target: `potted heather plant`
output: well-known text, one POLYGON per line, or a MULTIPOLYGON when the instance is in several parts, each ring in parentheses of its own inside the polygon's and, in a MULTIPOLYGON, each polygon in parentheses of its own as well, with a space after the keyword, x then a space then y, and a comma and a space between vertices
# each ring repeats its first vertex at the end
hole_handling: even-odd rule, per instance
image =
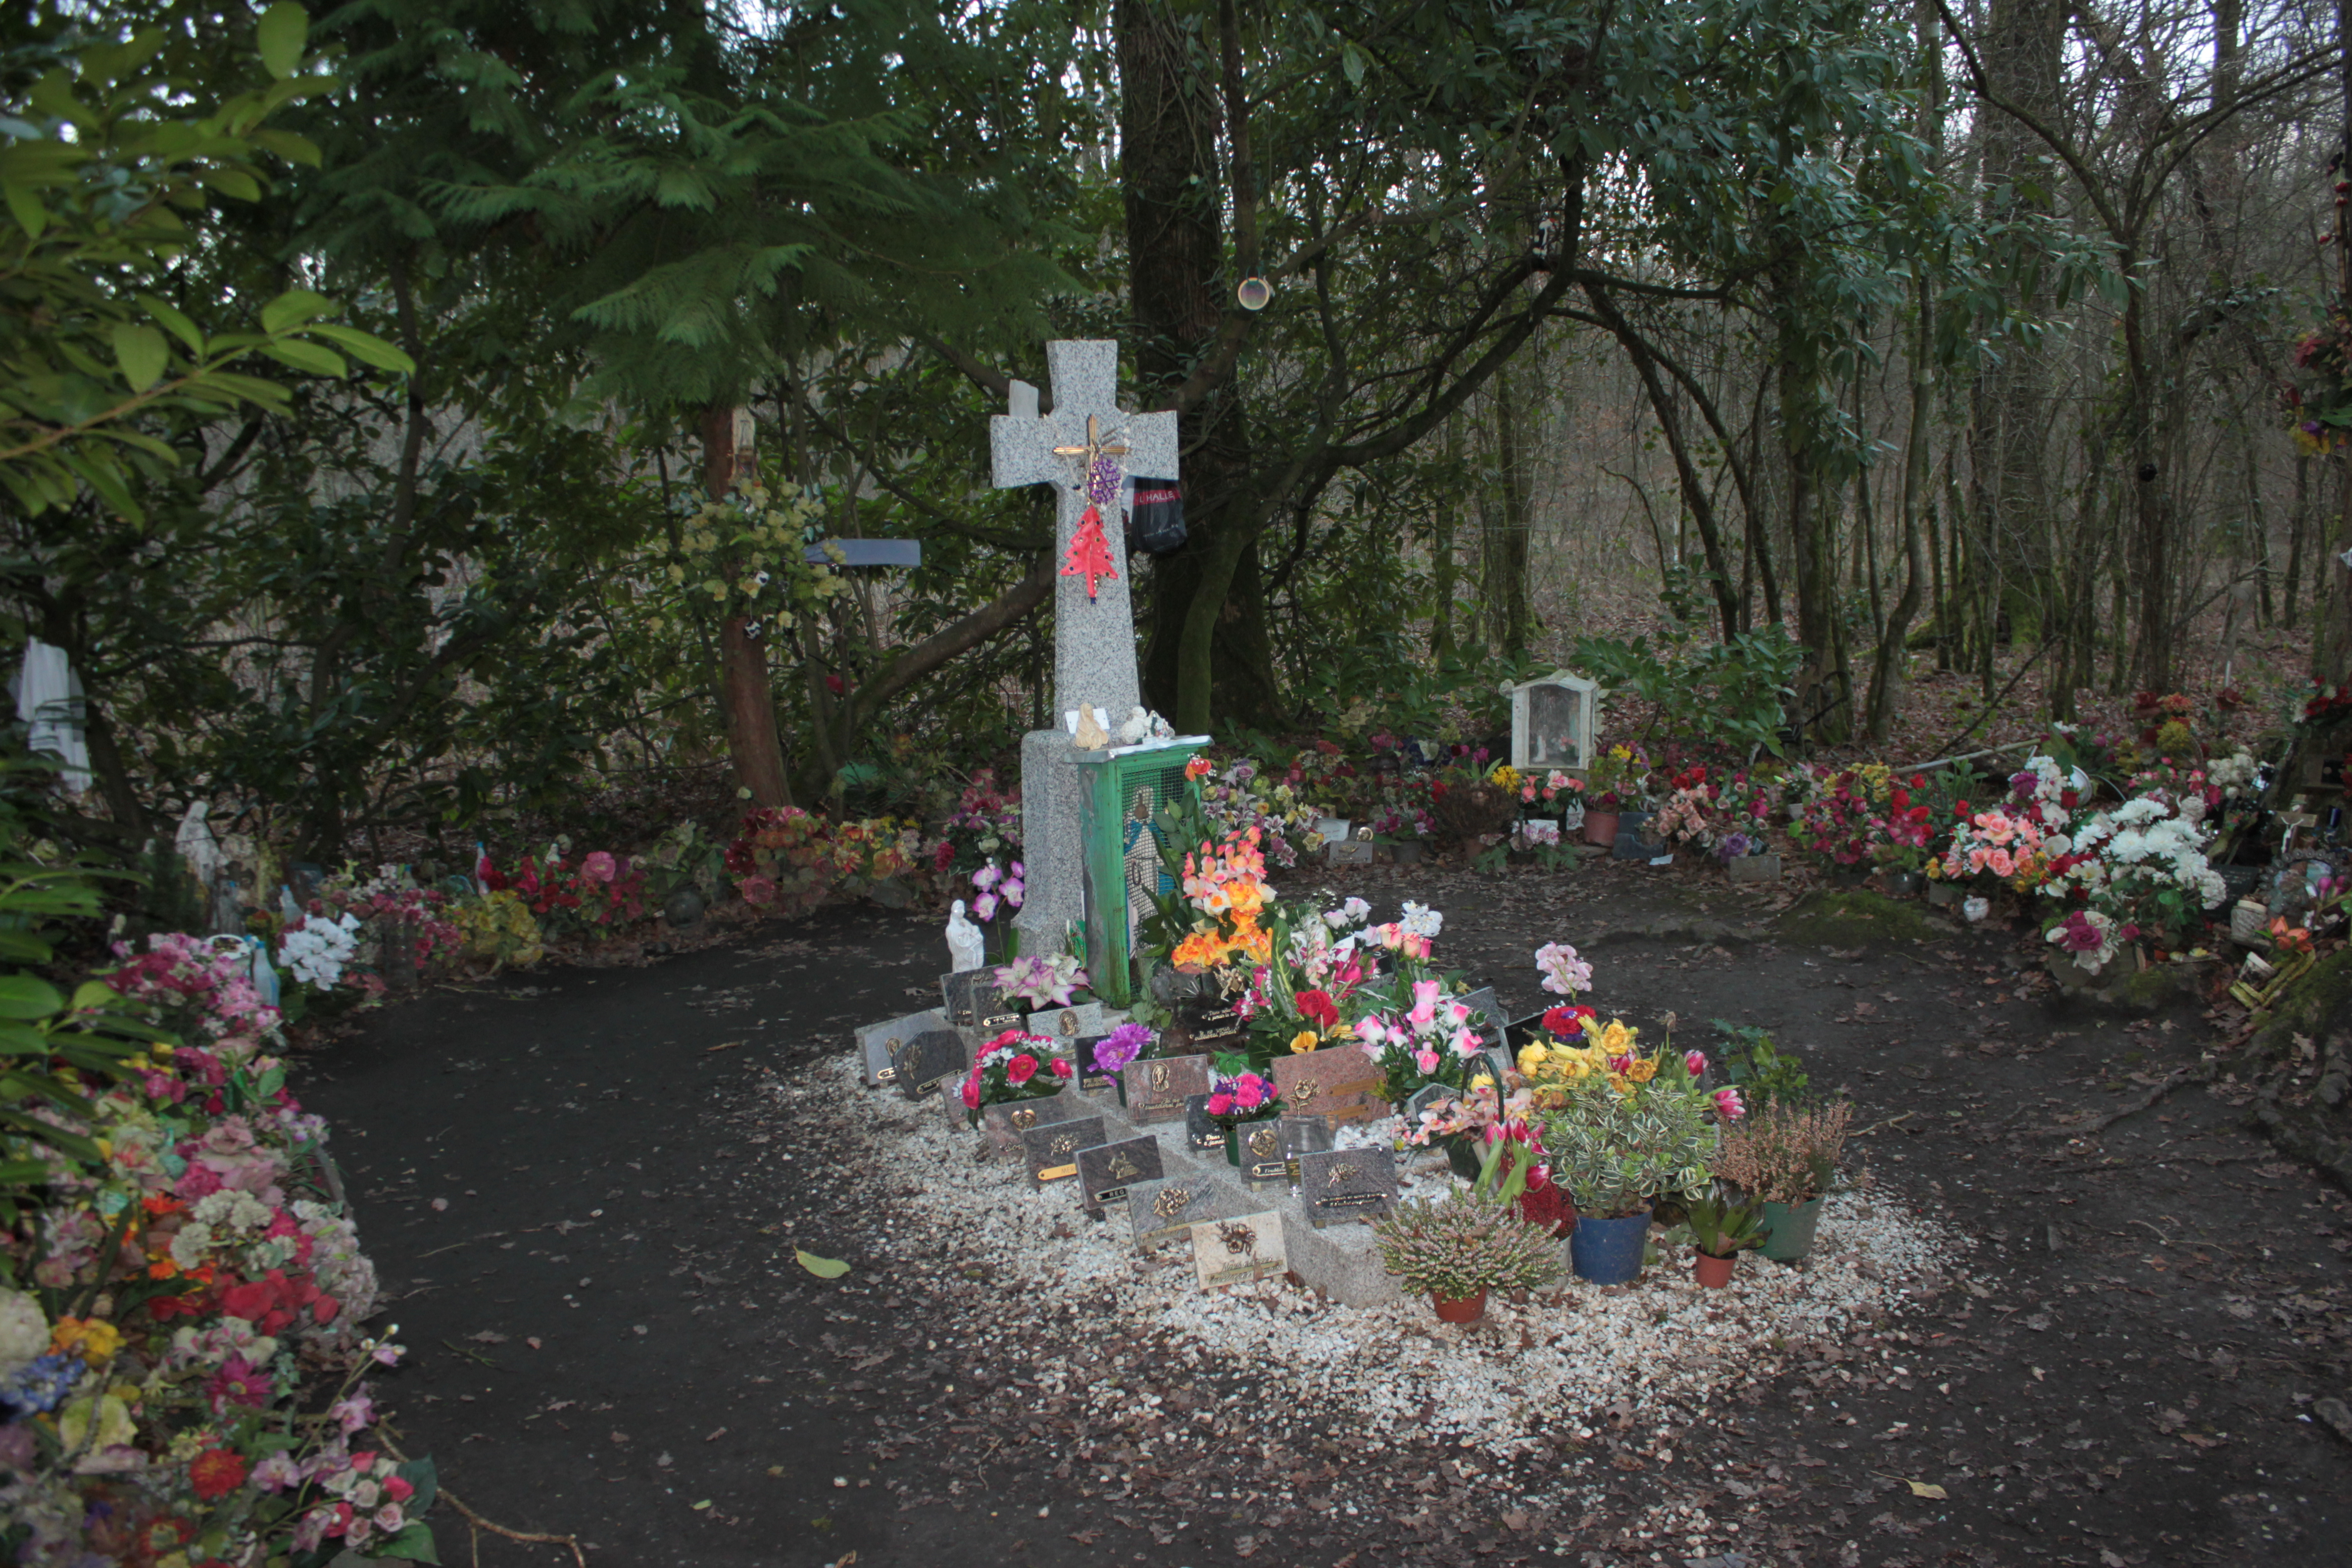
POLYGON ((1764 1104, 1739 1123, 1726 1130, 1710 1163, 1715 1175, 1761 1206, 1761 1222, 1768 1234, 1762 1255, 1777 1261, 1795 1261, 1806 1256, 1812 1246, 1822 1206, 1832 1185, 1853 1112, 1850 1102, 1778 1101, 1764 1104))
POLYGON ((1547 1229, 1526 1221, 1513 1208, 1457 1186, 1441 1199, 1412 1199, 1373 1225, 1383 1268, 1399 1278, 1407 1293, 1429 1296, 1440 1321, 1466 1324, 1480 1320, 1489 1292, 1534 1289, 1556 1281, 1561 1273, 1557 1246, 1547 1229))
POLYGON ((1739 1252, 1762 1246, 1766 1240, 1761 1203, 1726 1196, 1719 1186, 1711 1185, 1704 1194, 1685 1200, 1685 1222, 1695 1244, 1694 1275, 1698 1284, 1707 1289, 1727 1287, 1736 1268, 1739 1252))

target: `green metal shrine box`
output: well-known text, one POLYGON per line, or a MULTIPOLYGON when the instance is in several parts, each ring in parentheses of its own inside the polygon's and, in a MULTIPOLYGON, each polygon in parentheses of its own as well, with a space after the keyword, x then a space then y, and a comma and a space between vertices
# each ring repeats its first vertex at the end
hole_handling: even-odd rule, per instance
POLYGON ((1197 735, 1151 746, 1120 747, 1075 753, 1085 785, 1081 793, 1086 965, 1094 993, 1108 1005, 1122 1008, 1132 1004, 1140 987, 1133 962, 1138 928, 1151 912, 1150 892, 1171 892, 1174 885, 1162 868, 1154 820, 1166 804, 1196 789, 1184 767, 1209 738, 1197 735))

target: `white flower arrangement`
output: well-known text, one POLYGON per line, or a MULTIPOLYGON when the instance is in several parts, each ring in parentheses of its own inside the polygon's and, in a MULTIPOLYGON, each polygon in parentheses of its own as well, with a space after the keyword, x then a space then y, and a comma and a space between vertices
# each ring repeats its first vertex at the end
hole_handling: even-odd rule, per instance
POLYGON ((297 981, 322 993, 333 989, 356 954, 360 921, 348 912, 334 921, 319 915, 306 916, 300 925, 289 929, 280 944, 279 962, 297 981))

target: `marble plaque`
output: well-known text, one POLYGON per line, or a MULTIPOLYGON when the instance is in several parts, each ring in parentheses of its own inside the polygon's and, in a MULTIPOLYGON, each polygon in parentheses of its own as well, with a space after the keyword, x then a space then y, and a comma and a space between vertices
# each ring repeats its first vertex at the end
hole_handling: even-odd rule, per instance
POLYGON ((1389 1213, 1398 1200, 1399 1187, 1395 1163, 1384 1150, 1351 1149, 1304 1153, 1299 1160, 1299 1199, 1315 1228, 1378 1218, 1389 1213))
POLYGON ((1210 1097, 1206 1092, 1187 1097, 1185 1147, 1195 1152, 1221 1152, 1223 1144, 1223 1130, 1209 1114, 1206 1108, 1210 1097))
POLYGON ((1050 1037, 1067 1044, 1082 1037, 1104 1036, 1125 1019, 1098 1001, 1063 1007, 1040 1009, 1030 1014, 1026 1024, 1032 1032, 1050 1037))
POLYGON ((863 1079, 869 1088, 896 1082, 895 1058, 918 1034, 950 1027, 943 1010, 932 1009, 859 1028, 856 1033, 860 1051, 863 1079))
POLYGON ((1255 1280, 1286 1270, 1286 1259, 1280 1215, 1274 1210, 1257 1210, 1193 1224, 1190 1231, 1199 1288, 1207 1290, 1255 1280))
POLYGON ((1081 1205, 1090 1214, 1101 1218, 1109 1207, 1125 1207, 1131 1185, 1161 1179, 1165 1173, 1161 1147, 1156 1137, 1143 1136, 1078 1149, 1076 1155, 1081 1205))
POLYGON ((940 982, 948 1020, 956 1026, 979 1028, 991 1035, 1022 1022, 1017 1001, 1004 995, 997 985, 993 965, 941 976, 940 982))
POLYGON ((1245 1184, 1253 1188, 1288 1185, 1288 1168, 1284 1154, 1282 1130, 1278 1121, 1270 1119, 1236 1123, 1234 1131, 1240 1156, 1239 1171, 1245 1184))
POLYGON ((970 1070, 971 1058, 964 1037, 954 1029, 929 1029, 908 1040, 898 1055, 896 1085, 909 1100, 929 1094, 943 1082, 952 1082, 970 1070))
POLYGON ((1297 1055, 1277 1058, 1271 1068, 1286 1114, 1320 1116, 1334 1125, 1386 1115, 1387 1106, 1381 1094, 1385 1081, 1377 1064, 1351 1044, 1297 1055))
POLYGON ((1177 1015, 1192 1049, 1203 1052, 1240 1048, 1246 1034, 1245 1025, 1235 1004, 1223 998, 1200 998, 1183 1005, 1177 1015))
POLYGON ((1377 845, 1370 841, 1351 839, 1334 840, 1327 846, 1327 864, 1335 867, 1370 866, 1376 863, 1377 845))
POLYGON ((1193 1056, 1147 1058, 1129 1064, 1121 1074, 1128 1121, 1139 1127, 1185 1117, 1189 1097, 1210 1090, 1210 1067, 1207 1056, 1193 1056))
POLYGON ((1194 1223, 1232 1215, 1257 1206, 1255 1200, 1238 1191, 1233 1184, 1213 1176, 1180 1176, 1131 1183, 1128 1194, 1128 1209, 1138 1252, 1149 1252, 1160 1244, 1186 1237, 1194 1223))
POLYGON ((1094 1108, 1080 1096, 1065 1091, 1054 1095, 982 1106, 982 1128, 987 1138, 989 1152, 992 1154, 1012 1151, 1028 1131, 1075 1120, 1088 1113, 1094 1108))
POLYGON ((1021 1133, 1024 1167, 1033 1188, 1055 1182, 1076 1180, 1079 1174, 1076 1152, 1101 1143, 1106 1124, 1104 1118, 1098 1115, 1031 1127, 1021 1133))

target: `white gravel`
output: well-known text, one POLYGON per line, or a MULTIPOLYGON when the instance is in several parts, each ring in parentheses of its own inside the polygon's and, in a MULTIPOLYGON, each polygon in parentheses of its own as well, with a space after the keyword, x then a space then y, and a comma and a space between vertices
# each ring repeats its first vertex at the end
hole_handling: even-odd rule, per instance
MULTIPOLYGON (((1648 1426, 1643 1415, 1697 1411, 1736 1384, 1776 1373, 1801 1341, 1837 1341, 1910 1299, 1934 1293, 1959 1273, 1968 1243, 1951 1229, 1878 1191, 1832 1197, 1811 1259, 1797 1268, 1747 1257, 1727 1289, 1700 1289, 1690 1278, 1685 1254, 1663 1258, 1632 1286, 1602 1289, 1574 1280, 1518 1304, 1490 1298, 1484 1323, 1460 1328, 1440 1323, 1422 1300, 1369 1310, 1343 1306, 1279 1280, 1203 1294, 1183 1248, 1137 1258, 1123 1216, 1088 1222, 1063 1186, 1031 1192, 1013 1161, 975 1159, 980 1137, 949 1130, 937 1111, 864 1089, 849 1058, 820 1066, 790 1097, 842 1106, 870 1146, 871 1171, 919 1220, 879 1243, 916 1260, 951 1244, 961 1266, 985 1268, 990 1287, 1015 1298, 1083 1300, 1090 1337, 1118 1331, 1162 1344, 1189 1377, 1244 1371, 1264 1385, 1265 1404, 1383 1441, 1433 1437, 1505 1458, 1529 1449, 1535 1434, 1589 1440, 1601 1426, 1648 1426)), ((1068 1394, 1099 1415, 1134 1405, 1136 1390, 1073 1372, 1068 1394)))

